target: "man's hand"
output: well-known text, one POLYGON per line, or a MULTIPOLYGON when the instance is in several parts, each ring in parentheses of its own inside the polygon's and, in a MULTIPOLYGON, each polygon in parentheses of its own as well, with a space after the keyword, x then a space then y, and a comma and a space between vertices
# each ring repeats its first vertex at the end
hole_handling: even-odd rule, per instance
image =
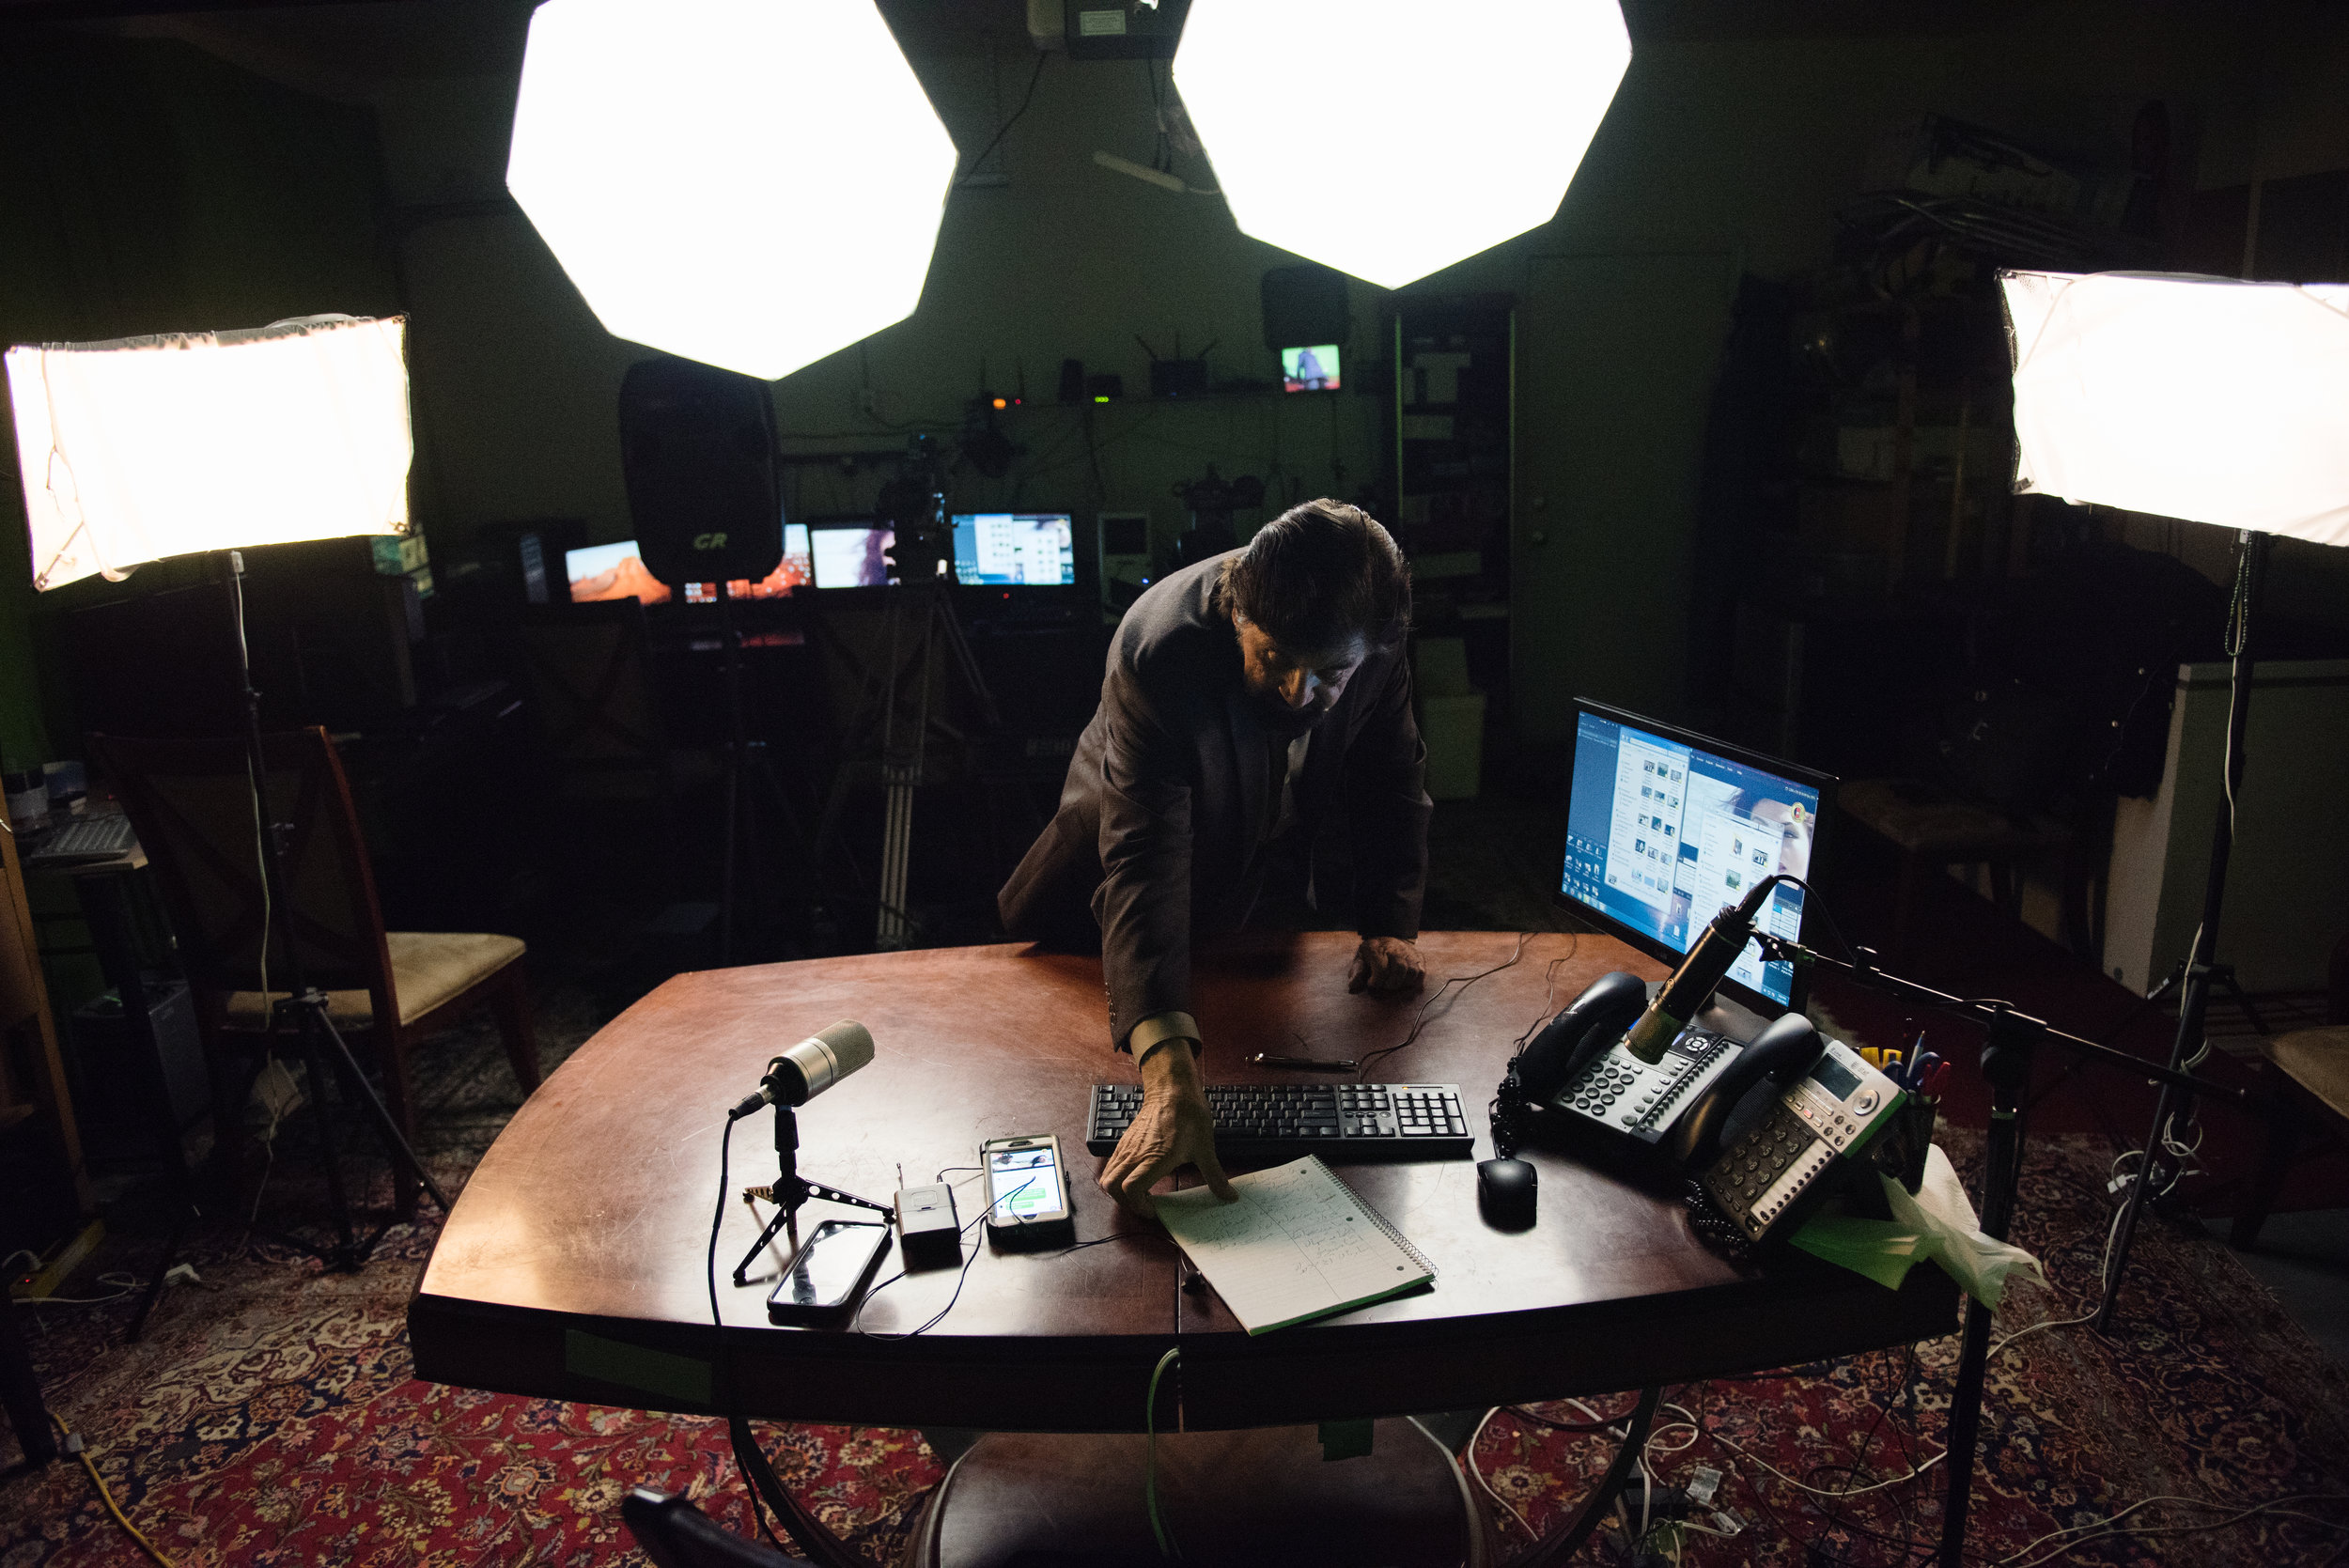
POLYGON ((1414 943, 1398 938, 1377 937, 1361 939, 1350 968, 1348 990, 1359 993, 1367 989, 1376 993, 1416 991, 1424 985, 1425 966, 1414 943))
POLYGON ((1221 1202, 1237 1199, 1213 1149, 1213 1116, 1206 1104, 1196 1055, 1190 1041, 1174 1036, 1145 1050, 1140 1063, 1144 1090, 1142 1107, 1108 1160, 1098 1186, 1130 1212, 1144 1218, 1155 1218, 1155 1204, 1149 1190, 1159 1179, 1185 1164, 1194 1165, 1221 1202))

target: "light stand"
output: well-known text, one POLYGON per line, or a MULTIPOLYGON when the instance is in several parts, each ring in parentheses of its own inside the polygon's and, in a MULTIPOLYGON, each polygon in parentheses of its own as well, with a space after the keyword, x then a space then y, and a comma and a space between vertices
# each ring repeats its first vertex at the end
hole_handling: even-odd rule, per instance
MULTIPOLYGON (((1858 984, 1888 992, 1909 1006, 1933 1009, 1974 1020, 1985 1029, 1980 1069, 1993 1094, 1986 1143, 1980 1219, 1983 1234, 2004 1242, 2011 1225, 2022 1164, 2027 1116, 2025 1098, 2042 1043, 2057 1044, 2081 1058, 2163 1082, 2165 1094, 2200 1092, 2248 1105, 2249 1094, 2202 1082, 2175 1067, 2155 1067, 2123 1051, 2051 1028, 2044 1020, 2018 1013, 2003 1001, 1960 998, 1877 970, 1873 950, 1861 947, 1851 962, 1837 960, 1781 937, 1756 933, 1765 959, 1836 969, 1858 984)), ((1949 1474, 1939 1561, 1943 1568, 1961 1568, 1993 1314, 1977 1301, 1968 1308, 1948 1435, 1949 1474)), ((2108 1262, 2108 1276, 2117 1276, 2117 1265, 2108 1262)))
MULTIPOLYGON (((762 887, 755 793, 762 787, 785 831, 799 848, 801 864, 809 860, 804 833, 768 756, 765 742, 748 737, 742 691, 742 635, 733 616, 732 597, 725 583, 720 583, 719 598, 723 651, 723 675, 729 722, 728 739, 723 752, 724 845, 722 876, 719 961, 722 967, 733 964, 740 862, 747 858, 753 881, 762 887), (747 774, 752 793, 744 793, 747 774)), ((763 907, 771 912, 771 900, 761 897, 763 907)))
MULTIPOLYGON (((2167 1066, 2175 1075, 2206 1048, 2204 1029, 2211 987, 2221 968, 2214 963, 2227 872, 2232 842, 2236 803, 2246 765, 2246 738, 2253 665, 2249 623, 2269 546, 2269 536, 2247 529, 2237 531, 2237 572, 2232 611, 2231 689, 2223 791, 2216 815, 2201 920, 2186 960, 2176 1032, 2167 1066)), ((2100 1334, 2107 1333, 2115 1312, 2125 1266, 2149 1188, 2154 1188, 2174 1119, 2190 1111, 2196 1081, 2188 1078, 2184 1084, 2163 1079, 2152 1125, 2117 1224, 2112 1265, 2107 1270, 2101 1300, 2091 1326, 2100 1334)))
POLYGON ((290 1021, 311 1076, 337 1239, 324 1247, 286 1237, 336 1269, 358 1269, 384 1233, 356 1234, 325 1108, 328 1062, 374 1119, 396 1160, 403 1158, 443 1211, 449 1201, 414 1156, 330 1019, 325 998, 305 974, 285 863, 287 830, 269 806, 267 756, 244 634, 241 547, 404 532, 410 523, 406 491, 412 453, 402 319, 318 315, 243 331, 163 334, 85 344, 15 345, 6 354, 36 588, 47 591, 95 574, 119 581, 141 562, 225 550, 244 714, 244 744, 268 910, 257 967, 266 970, 272 938, 282 949, 288 996, 272 1006, 265 1041, 290 1021))
MULTIPOLYGON (((226 551, 235 627, 239 681, 244 700, 246 761, 254 792, 264 881, 274 936, 280 945, 288 995, 272 1004, 266 1038, 274 1038, 290 1017, 317 1098, 315 1109, 319 1140, 336 1231, 336 1241, 322 1247, 284 1232, 272 1233, 280 1240, 316 1256, 330 1271, 355 1272, 365 1265, 388 1228, 388 1219, 362 1238, 355 1230, 325 1099, 327 1051, 347 1092, 355 1094, 374 1121, 395 1160, 403 1159, 444 1215, 452 1202, 423 1166, 330 1018, 326 994, 309 984, 303 965, 284 864, 284 835, 292 825, 277 821, 271 805, 257 689, 254 688, 243 616, 243 562, 241 551, 226 551)), ((265 928, 260 938, 265 957, 273 931, 265 928)))

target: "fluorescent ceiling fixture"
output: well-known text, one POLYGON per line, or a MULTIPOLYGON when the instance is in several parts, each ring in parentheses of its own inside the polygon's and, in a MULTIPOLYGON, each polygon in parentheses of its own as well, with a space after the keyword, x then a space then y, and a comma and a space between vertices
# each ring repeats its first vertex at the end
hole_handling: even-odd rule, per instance
POLYGON ((331 317, 254 330, 11 348, 5 358, 30 533, 34 586, 48 590, 99 572, 117 577, 135 565, 171 555, 353 535, 404 533, 409 523, 407 483, 412 456, 403 320, 331 317))
POLYGON ((2012 272, 2001 274, 2013 344, 2018 489, 2139 512, 2349 546, 2349 286, 2258 283, 2180 275, 2012 272))
POLYGON ((1335 8, 1323 0, 1193 0, 1172 72, 1238 226, 1247 234, 1389 288, 1401 286, 1550 220, 1595 132, 1632 55, 1616 0, 1366 0, 1335 8))
POLYGON ((777 379, 909 316, 917 305, 957 162, 956 150, 872 0, 547 0, 532 17, 513 129, 506 185, 605 328, 617 336, 757 378, 777 379))

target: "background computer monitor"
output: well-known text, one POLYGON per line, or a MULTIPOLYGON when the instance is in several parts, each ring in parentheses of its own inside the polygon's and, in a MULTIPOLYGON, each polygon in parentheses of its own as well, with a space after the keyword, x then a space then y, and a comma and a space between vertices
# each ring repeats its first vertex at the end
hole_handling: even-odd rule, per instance
POLYGON ((808 528, 813 581, 817 589, 884 586, 894 579, 884 553, 894 547, 894 529, 874 518, 848 520, 811 520, 808 528))
POLYGON ((565 551, 565 561, 570 598, 574 603, 634 598, 646 604, 666 603, 673 598, 669 586, 653 578, 642 563, 637 542, 632 539, 565 551))
POLYGON ((1007 513, 956 514, 952 519, 956 578, 960 584, 1069 586, 1076 582, 1072 520, 1069 513, 1007 513))
MULTIPOLYGON (((792 523, 785 525, 784 552, 774 571, 754 582, 748 580, 731 580, 725 585, 727 596, 737 599, 759 599, 786 598, 799 587, 812 583, 810 532, 805 524, 792 523)), ((688 605, 717 602, 717 583, 690 583, 683 586, 683 598, 688 605)))
MULTIPOLYGON (((1757 879, 1781 872, 1808 878, 1835 782, 1832 777, 1584 700, 1577 708, 1559 902, 1658 958, 1675 963, 1723 906, 1742 900, 1757 879)), ((1735 1001, 1769 1014, 1803 1005, 1798 975, 1789 963, 1764 964, 1750 944, 1723 986, 1735 1001)), ((1806 900, 1805 890, 1781 883, 1760 915, 1765 928, 1798 939, 1806 900)))
POLYGON ((1287 392, 1316 391, 1338 391, 1341 387, 1340 347, 1334 344, 1326 344, 1281 349, 1283 388, 1287 392))

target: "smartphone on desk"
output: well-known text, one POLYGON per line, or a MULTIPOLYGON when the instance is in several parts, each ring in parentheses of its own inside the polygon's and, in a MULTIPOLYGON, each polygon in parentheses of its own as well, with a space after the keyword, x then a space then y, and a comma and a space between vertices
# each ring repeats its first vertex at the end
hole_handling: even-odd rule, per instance
POLYGON ((1074 1233, 1066 1169, 1056 1134, 1039 1134, 996 1139, 982 1145, 980 1161, 988 1189, 987 1227, 991 1244, 1009 1247, 1066 1245, 1074 1233))
POLYGON ((845 1319, 872 1278, 890 1245, 890 1228, 885 1224, 826 1219, 816 1226, 789 1259, 768 1300, 769 1321, 777 1324, 834 1324, 845 1319))

